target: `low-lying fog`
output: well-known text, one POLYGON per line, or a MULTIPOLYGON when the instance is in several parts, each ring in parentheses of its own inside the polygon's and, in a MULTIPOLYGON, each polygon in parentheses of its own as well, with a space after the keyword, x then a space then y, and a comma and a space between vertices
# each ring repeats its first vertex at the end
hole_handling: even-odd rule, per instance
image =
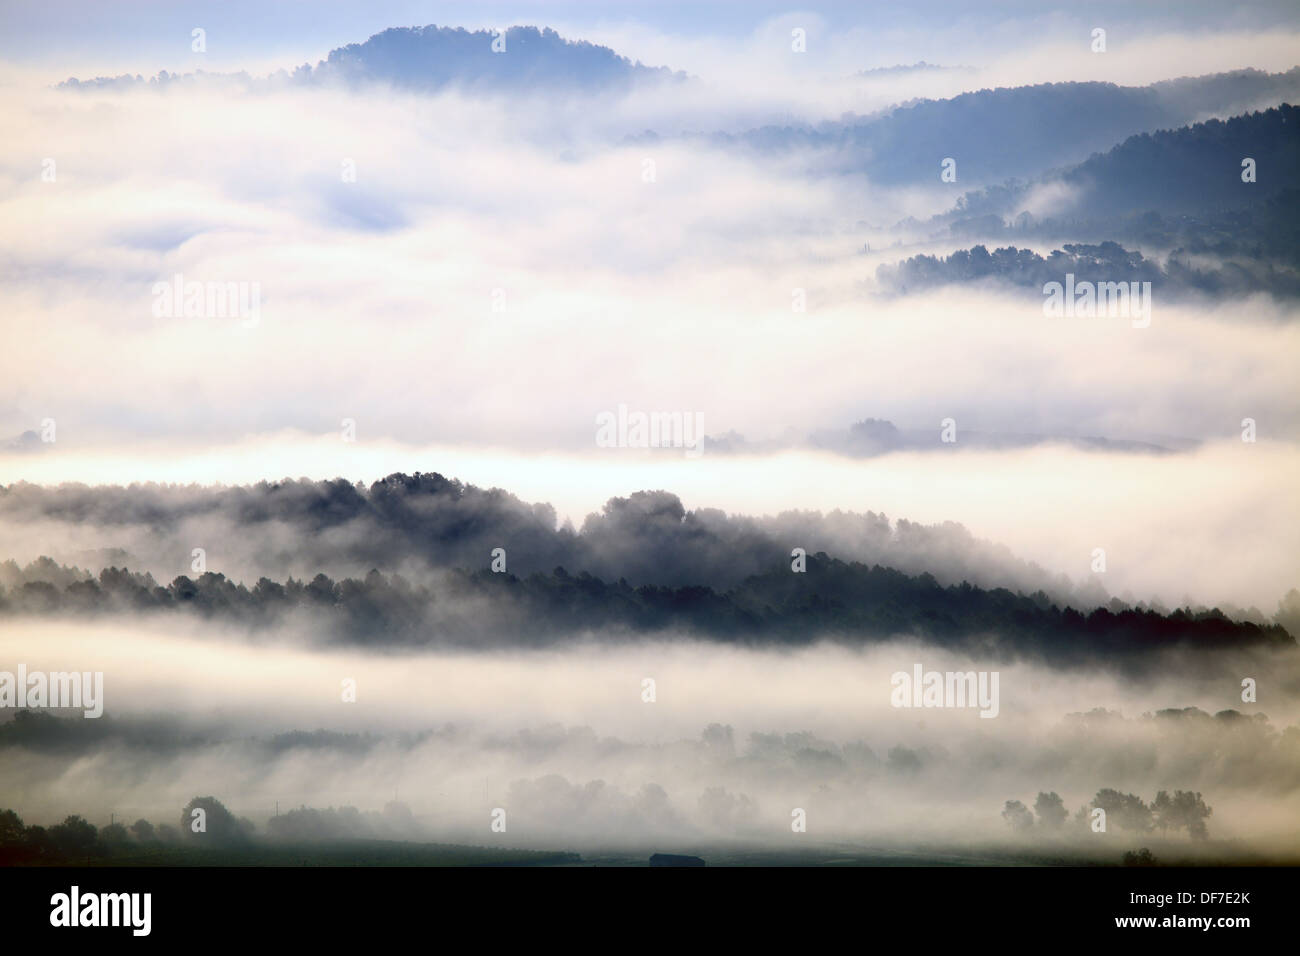
MULTIPOLYGON (((898 641, 857 650, 827 644, 790 652, 744 650, 689 642, 614 646, 587 639, 564 651, 403 655, 305 650, 295 642, 262 644, 206 626, 10 620, 0 624, 0 670, 104 672, 104 716, 96 721, 62 711, 63 729, 0 723, 0 807, 14 807, 30 823, 53 823, 75 812, 102 826, 110 816, 175 824, 190 797, 213 795, 264 832, 275 809, 350 805, 376 812, 396 798, 415 815, 408 837, 556 848, 733 839, 790 848, 792 839, 972 843, 1012 839, 1000 813, 1007 799, 1033 806, 1038 791, 1059 792, 1071 815, 1104 787, 1137 794, 1150 803, 1158 790, 1198 790, 1214 811, 1208 822, 1212 841, 1238 840, 1233 851, 1300 852, 1294 823, 1300 810, 1300 669, 1295 658, 1229 662, 1191 678, 1179 668, 1138 684, 1099 671, 1073 672, 965 657, 898 641), (908 708, 891 706, 892 674, 925 671, 998 671, 997 716, 982 719, 979 708, 908 708), (1258 680, 1258 703, 1241 702, 1241 680, 1258 680), (490 833, 490 812, 507 810, 507 834, 490 833), (794 808, 807 811, 807 834, 791 833, 794 808), (344 703, 343 681, 355 680, 356 703, 344 703), (1206 714, 1156 715, 1161 709, 1191 707, 1206 714), (1245 720, 1212 715, 1236 709, 1245 720)), ((1116 828, 1101 836, 1071 822, 1066 831, 1078 842, 1111 840, 1118 855, 1145 838, 1116 828)))

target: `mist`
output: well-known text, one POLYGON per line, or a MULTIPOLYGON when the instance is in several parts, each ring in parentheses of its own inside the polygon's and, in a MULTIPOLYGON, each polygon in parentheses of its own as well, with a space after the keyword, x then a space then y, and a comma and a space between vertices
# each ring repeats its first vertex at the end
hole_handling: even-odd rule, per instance
MULTIPOLYGON (((511 548, 521 522, 544 539, 567 522, 581 530, 590 515, 601 515, 614 490, 665 489, 692 512, 721 509, 736 530, 753 523, 770 542, 772 561, 796 547, 933 573, 943 581, 1048 591, 1064 601, 1079 590, 1137 601, 1254 607, 1271 617, 1284 593, 1300 584, 1300 560, 1290 543, 1300 537, 1300 508, 1291 490, 1300 475, 1300 456, 1290 443, 1223 441, 1173 455, 1078 450, 1053 444, 1003 451, 959 450, 895 453, 864 459, 795 451, 772 455, 710 455, 691 460, 676 453, 615 449, 576 455, 542 455, 459 447, 430 447, 290 435, 186 452, 53 447, 49 453, 0 456, 0 473, 42 483, 152 480, 186 485, 203 477, 250 484, 276 474, 369 482, 422 462, 448 476, 518 495, 508 522, 498 518, 442 553, 400 543, 401 538, 367 536, 368 522, 336 522, 325 535, 309 507, 315 493, 289 498, 250 524, 239 509, 251 492, 185 486, 168 489, 9 486, 0 503, 5 519, 6 556, 24 564, 44 555, 94 571, 109 565, 150 572, 163 583, 191 570, 192 550, 204 548, 211 568, 250 585, 258 578, 409 570, 408 559, 484 567, 495 547, 511 548), (909 545, 890 544, 903 521, 934 527, 957 521, 961 529, 932 527, 909 545), (1091 569, 1097 547, 1107 552, 1105 573, 1091 569), (880 520, 889 522, 890 534, 879 538, 880 520)), ((708 578, 732 581, 752 568, 734 544, 724 553, 696 554, 683 536, 675 552, 641 535, 631 545, 611 528, 603 539, 586 539, 605 574, 680 584, 672 569, 704 561, 708 578)), ((520 570, 548 571, 565 560, 565 550, 526 548, 520 570)))
MULTIPOLYGON (((1152 797, 1157 789, 1197 789, 1213 807, 1211 834, 1234 854, 1297 852, 1292 822, 1300 799, 1297 659, 1260 678, 1259 705, 1242 705, 1232 664, 1211 678, 1167 677, 1131 684, 1100 673, 1065 674, 1034 666, 1000 664, 1000 709, 993 720, 975 710, 891 707, 891 674, 920 663, 928 670, 983 670, 991 662, 903 642, 856 652, 823 644, 793 652, 756 652, 688 644, 652 643, 632 648, 589 642, 553 653, 393 655, 307 652, 286 637, 261 647, 223 630, 13 621, 0 625, 0 661, 25 660, 30 669, 104 671, 106 710, 101 722, 64 715, 60 734, 35 724, 21 735, 12 719, 0 726, 0 805, 40 806, 39 817, 53 821, 69 813, 171 822, 191 796, 210 793, 263 829, 276 808, 353 806, 375 812, 394 799, 411 808, 413 831, 431 839, 463 839, 486 830, 492 808, 507 809, 509 845, 553 848, 742 842, 777 847, 788 845, 790 810, 803 807, 817 842, 943 841, 952 846, 1015 842, 999 815, 1004 801, 1054 790, 1072 812, 1106 787, 1152 797), (342 680, 355 680, 356 703, 341 703, 342 680), (645 678, 654 680, 654 702, 644 701, 645 678), (1197 707, 1201 714, 1158 711, 1197 707)), ((1118 832, 1070 837, 1090 851, 1089 837, 1118 853, 1137 837, 1118 832)))

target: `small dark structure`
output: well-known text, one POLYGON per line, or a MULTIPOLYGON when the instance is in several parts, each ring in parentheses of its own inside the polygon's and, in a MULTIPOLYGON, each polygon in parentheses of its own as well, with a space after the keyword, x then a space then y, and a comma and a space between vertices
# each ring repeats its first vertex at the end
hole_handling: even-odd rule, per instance
POLYGON ((650 856, 649 863, 650 867, 703 867, 707 864, 703 859, 695 856, 657 853, 650 856))

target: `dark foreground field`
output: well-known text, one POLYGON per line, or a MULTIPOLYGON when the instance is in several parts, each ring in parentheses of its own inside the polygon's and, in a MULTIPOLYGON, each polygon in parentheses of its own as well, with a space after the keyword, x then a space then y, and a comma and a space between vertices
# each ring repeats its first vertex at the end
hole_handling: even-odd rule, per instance
MULTIPOLYGON (((125 848, 101 855, 36 864, 46 866, 145 867, 419 867, 530 866, 574 864, 580 861, 579 855, 567 852, 373 840, 358 840, 333 843, 291 845, 264 843, 215 848, 167 845, 159 845, 125 848)), ((14 861, 0 860, 0 864, 15 865, 14 861)))
POLYGON ((1296 866, 1299 860, 1245 853, 1230 844, 1189 852, 1186 844, 1147 841, 1150 857, 1136 855, 1141 848, 1126 850, 1111 847, 1088 851, 1073 847, 1046 848, 891 846, 825 843, 795 849, 747 844, 625 847, 577 852, 375 840, 351 840, 331 843, 289 844, 254 842, 244 846, 210 848, 163 844, 122 848, 99 855, 39 863, 0 858, 0 865, 56 867, 523 867, 533 866, 646 867, 653 854, 668 854, 699 859, 709 866, 829 867, 1069 867, 1296 866))

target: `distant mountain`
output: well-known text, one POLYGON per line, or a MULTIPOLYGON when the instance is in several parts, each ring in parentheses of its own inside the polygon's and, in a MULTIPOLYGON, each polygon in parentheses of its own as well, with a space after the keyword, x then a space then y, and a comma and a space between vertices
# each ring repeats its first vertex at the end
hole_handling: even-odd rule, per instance
MULTIPOLYGON (((850 428, 819 430, 806 435, 790 435, 770 441, 751 441, 734 432, 704 438, 708 454, 765 454, 794 449, 815 449, 854 458, 868 458, 899 451, 923 451, 952 452, 953 446, 942 441, 940 427, 900 429, 888 420, 869 418, 851 424, 850 428)), ((1080 449, 1162 454, 1195 448, 1196 441, 1175 439, 1163 445, 1140 441, 1090 436, 1060 435, 1010 432, 975 431, 967 429, 962 432, 962 449, 1004 450, 1053 443, 1067 444, 1080 449)))
POLYGON ((947 285, 994 281, 1042 294, 1047 283, 1064 281, 1067 274, 1074 276, 1072 283, 1150 283, 1150 288, 1173 298, 1192 295, 1230 297, 1262 292, 1293 299, 1300 296, 1300 273, 1280 261, 1258 256, 1236 260, 1229 258, 1216 265, 1201 262, 1205 253, 1188 256, 1186 250, 1175 249, 1163 265, 1110 240, 1096 245, 1068 243, 1044 257, 1029 249, 1012 246, 995 248, 991 254, 983 244, 957 250, 945 258, 919 254, 896 264, 880 264, 876 278, 884 291, 901 294, 947 285))
POLYGON ((858 71, 855 76, 866 78, 875 78, 919 73, 952 72, 970 72, 974 69, 970 67, 953 67, 930 64, 923 60, 912 64, 900 64, 884 67, 878 67, 858 71))
POLYGON ((642 79, 685 79, 685 75, 663 67, 653 68, 620 56, 609 48, 582 41, 567 41, 554 30, 525 26, 511 27, 502 35, 492 31, 430 26, 388 29, 359 44, 352 44, 335 50, 304 77, 314 81, 342 80, 347 83, 382 82, 413 90, 436 90, 451 86, 498 90, 562 89, 605 90, 625 88, 642 79))
POLYGON ((1171 213, 1187 213, 1236 208, 1295 187, 1295 177, 1300 168, 1300 107, 1286 105, 1225 120, 1210 120, 1187 128, 1139 134, 1104 154, 1093 157, 1063 174, 1060 181, 1086 191, 1078 205, 1091 213, 1123 213, 1139 209, 1171 213), (1243 182, 1243 162, 1248 158, 1255 162, 1254 182, 1243 182))
POLYGON ((1290 298, 1300 297, 1300 190, 1292 180, 1300 164, 1300 107, 1284 104, 1277 108, 1177 129, 1135 135, 1105 153, 1031 182, 1010 182, 965 194, 951 211, 928 222, 932 236, 1010 243, 991 252, 981 243, 943 258, 922 254, 876 270, 884 289, 899 292, 990 278, 1037 289, 1067 272, 1095 281, 1149 281, 1174 293, 1192 292, 1221 296, 1266 292, 1290 298), (1045 257, 1022 246, 1074 238, 1045 257), (1038 195, 1051 195, 1052 215, 1042 215, 1033 205, 1038 195), (1243 161, 1253 160, 1253 181, 1243 181, 1243 161))
POLYGON ((629 60, 602 45, 564 39, 554 30, 520 25, 501 31, 477 30, 432 26, 389 29, 370 37, 367 41, 335 49, 314 67, 304 64, 291 73, 282 70, 261 81, 244 74, 170 74, 165 71, 146 81, 140 74, 65 81, 61 86, 72 89, 127 88, 146 85, 157 87, 200 81, 233 83, 250 87, 264 83, 315 84, 339 82, 354 87, 372 83, 388 84, 408 90, 431 92, 451 88, 488 92, 543 90, 552 93, 566 91, 603 92, 625 90, 642 80, 685 80, 686 74, 629 60))
POLYGON ((764 153, 808 150, 811 170, 825 174, 862 174, 883 185, 939 181, 940 165, 945 157, 956 160, 957 184, 983 185, 1039 175, 1054 168, 1077 163, 1138 133, 1185 126, 1211 116, 1228 116, 1287 102, 1300 102, 1300 69, 1274 74, 1251 70, 1167 81, 1143 87, 1123 87, 1108 83, 1054 83, 970 92, 945 100, 927 100, 906 104, 876 115, 806 126, 762 127, 738 135, 716 134, 711 138, 719 144, 742 145, 764 153))
POLYGON ((959 199, 950 217, 1006 216, 1028 203, 1035 189, 1044 186, 1065 186, 1074 194, 1069 207, 1055 211, 1056 219, 1095 220, 1150 211, 1166 214, 1204 215, 1246 207, 1297 190, 1293 175, 1300 166, 1300 107, 1283 103, 1277 107, 1220 120, 1214 119, 1179 128, 1139 133, 1103 153, 1095 153, 1086 161, 1027 182, 1008 182, 966 194, 959 199), (1254 182, 1243 181, 1243 160, 1254 160, 1254 182))

